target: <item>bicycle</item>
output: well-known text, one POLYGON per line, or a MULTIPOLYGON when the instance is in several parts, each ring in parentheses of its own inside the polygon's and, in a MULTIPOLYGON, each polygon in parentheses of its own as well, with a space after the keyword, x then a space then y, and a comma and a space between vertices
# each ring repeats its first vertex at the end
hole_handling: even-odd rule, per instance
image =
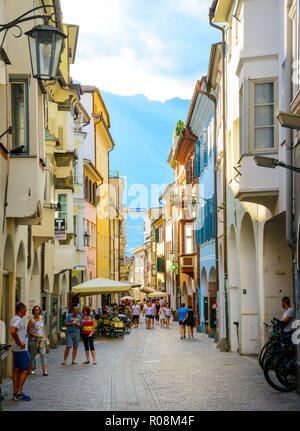
POLYGON ((2 411, 4 398, 2 391, 2 366, 1 362, 8 356, 8 349, 12 346, 10 345, 4 344, 0 344, 0 411, 2 411))
MULTIPOLYGON (((280 328, 280 342, 277 341, 270 345, 269 349, 269 353, 264 363, 264 375, 269 385, 280 392, 288 392, 296 389, 296 350, 294 345, 292 342, 292 336, 293 330, 286 332, 283 331, 284 324, 277 319, 273 319, 276 326, 280 328)), ((266 356, 268 350, 264 351, 266 356)))
POLYGON ((264 322, 264 326, 269 329, 269 334, 270 338, 268 342, 264 345, 260 353, 259 358, 259 364, 262 369, 264 369, 266 362, 268 359, 273 353, 278 346, 280 346, 281 340, 281 326, 280 322, 277 318, 273 318, 270 325, 264 322))

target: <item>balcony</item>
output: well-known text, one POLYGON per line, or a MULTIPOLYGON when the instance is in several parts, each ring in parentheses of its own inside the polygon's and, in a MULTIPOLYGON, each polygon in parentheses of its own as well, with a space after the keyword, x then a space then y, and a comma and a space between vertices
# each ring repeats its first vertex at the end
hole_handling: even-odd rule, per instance
POLYGON ((280 172, 279 169, 265 169, 256 165, 252 155, 245 155, 241 158, 239 167, 237 168, 240 173, 237 179, 238 183, 234 181, 232 186, 235 198, 236 198, 243 202, 250 202, 265 206, 267 208, 273 213, 276 205, 279 192, 279 176, 280 172))
POLYGON ((73 190, 74 185, 73 168, 73 164, 74 160, 78 158, 74 152, 69 152, 65 153, 54 153, 55 158, 55 162, 54 181, 54 185, 55 189, 68 189, 73 190))
POLYGON ((43 215, 41 224, 37 226, 33 226, 32 233, 33 237, 34 247, 36 249, 45 242, 49 240, 54 238, 54 227, 55 211, 52 209, 44 208, 43 211, 43 215))
POLYGON ((188 254, 190 255, 181 255, 180 258, 180 272, 183 273, 190 275, 192 277, 194 274, 194 269, 196 266, 196 255, 188 254))
POLYGON ((7 203, 6 218, 15 218, 18 225, 36 225, 41 224, 43 212, 42 206, 44 198, 44 167, 36 156, 10 155, 9 162, 9 169, 7 193, 7 203))

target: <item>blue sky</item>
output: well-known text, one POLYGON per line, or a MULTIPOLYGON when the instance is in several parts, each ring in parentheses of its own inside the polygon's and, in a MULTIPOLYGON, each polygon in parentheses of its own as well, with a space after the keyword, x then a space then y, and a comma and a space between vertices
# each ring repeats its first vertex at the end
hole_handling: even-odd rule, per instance
MULTIPOLYGON (((158 202, 151 202, 151 188, 153 184, 166 184, 172 182, 172 170, 166 161, 172 141, 172 137, 177 120, 185 121, 191 97, 197 80, 206 75, 211 44, 220 40, 220 33, 208 25, 208 11, 212 0, 85 0, 84 7, 82 0, 61 0, 65 23, 80 25, 78 48, 75 63, 71 69, 72 78, 86 85, 96 85, 101 91, 110 113, 111 130, 116 146, 110 157, 110 170, 118 170, 121 176, 127 177, 127 205, 131 207, 136 201, 130 192, 136 183, 146 188, 146 192, 140 194, 142 198, 148 195, 148 205, 158 206, 158 202)), ((127 252, 143 243, 143 218, 126 218, 127 252)), ((142 199, 141 207, 147 206, 147 202, 142 199)))
POLYGON ((176 97, 190 100, 196 80, 206 73, 211 44, 219 40, 220 36, 217 31, 210 27, 208 21, 208 10, 212 0, 154 0, 150 2, 145 0, 86 0, 84 8, 82 0, 62 0, 62 8, 65 22, 80 25, 80 34, 76 61, 72 69, 73 78, 82 82, 96 85, 102 90, 121 95, 145 94, 149 99, 164 101, 176 97))

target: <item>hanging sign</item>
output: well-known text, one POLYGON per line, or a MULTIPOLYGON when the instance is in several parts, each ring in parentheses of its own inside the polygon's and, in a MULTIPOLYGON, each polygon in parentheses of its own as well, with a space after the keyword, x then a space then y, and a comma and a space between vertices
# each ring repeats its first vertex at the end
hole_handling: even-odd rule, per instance
POLYGON ((56 218, 55 220, 54 239, 57 240, 66 240, 66 220, 61 218, 56 218))

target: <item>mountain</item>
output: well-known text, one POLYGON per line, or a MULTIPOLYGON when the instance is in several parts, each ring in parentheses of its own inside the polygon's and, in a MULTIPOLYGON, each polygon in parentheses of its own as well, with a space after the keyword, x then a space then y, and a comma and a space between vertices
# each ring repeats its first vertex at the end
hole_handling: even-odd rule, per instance
MULTIPOLYGON (((127 177, 127 185, 124 197, 125 206, 132 207, 148 208, 152 206, 158 206, 157 193, 151 195, 151 185, 156 184, 161 185, 167 184, 173 181, 172 170, 167 161, 169 150, 172 144, 172 137, 176 124, 180 120, 185 121, 190 101, 181 99, 176 97, 165 102, 151 101, 143 94, 138 94, 134 96, 121 96, 102 91, 101 94, 109 112, 111 125, 111 133, 115 143, 115 148, 110 154, 110 173, 117 171, 121 177, 127 177)), ((126 221, 127 245, 128 251, 143 243, 143 218, 139 216, 128 215, 126 221)), ((162 186, 159 195, 164 187, 162 186)))

